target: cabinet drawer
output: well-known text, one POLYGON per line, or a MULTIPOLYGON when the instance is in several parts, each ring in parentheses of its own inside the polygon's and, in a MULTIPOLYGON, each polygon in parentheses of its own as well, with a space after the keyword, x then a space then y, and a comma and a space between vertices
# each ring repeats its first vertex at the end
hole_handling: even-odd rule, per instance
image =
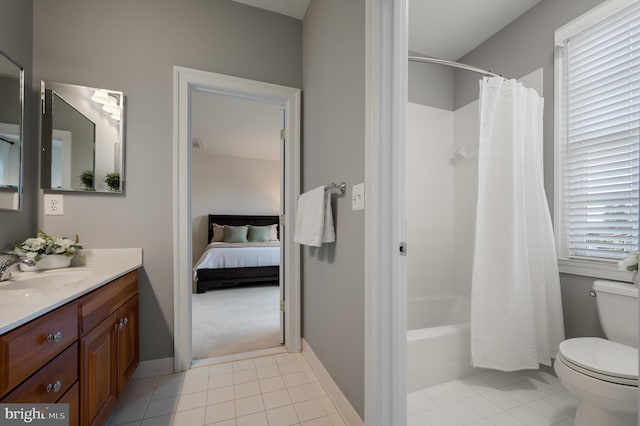
POLYGON ((77 303, 71 303, 26 324, 0 337, 0 396, 5 394, 59 354, 78 339, 78 307, 77 303))
POLYGON ((114 312, 128 300, 137 293, 137 271, 133 271, 96 290, 80 299, 81 319, 81 335, 85 335, 103 321, 107 317, 114 312))
POLYGON ((78 379, 78 343, 76 342, 6 396, 2 400, 3 403, 49 403, 56 402, 78 379))

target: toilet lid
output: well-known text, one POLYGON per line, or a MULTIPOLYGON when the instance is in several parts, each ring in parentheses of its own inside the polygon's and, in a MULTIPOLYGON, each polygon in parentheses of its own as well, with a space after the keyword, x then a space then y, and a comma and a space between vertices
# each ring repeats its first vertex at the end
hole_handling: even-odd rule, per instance
POLYGON ((566 361, 577 366, 579 371, 593 377, 617 383, 637 386, 638 372, 638 349, 600 338, 587 337, 589 338, 576 338, 563 341, 559 347, 559 354, 566 361))

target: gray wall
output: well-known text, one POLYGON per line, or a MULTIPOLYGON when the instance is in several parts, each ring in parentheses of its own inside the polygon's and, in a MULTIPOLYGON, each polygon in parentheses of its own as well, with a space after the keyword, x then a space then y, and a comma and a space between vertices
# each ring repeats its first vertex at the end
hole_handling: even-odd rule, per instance
MULTIPOLYGON (((452 68, 428 63, 409 62, 408 67, 408 98, 409 102, 416 103, 437 108, 454 111, 454 73, 452 68)), ((419 56, 430 56, 428 55, 410 51, 409 54, 419 56)))
MULTIPOLYGON (((558 28, 599 4, 604 0, 543 0, 534 7, 458 61, 492 70, 510 78, 519 78, 543 66, 545 107, 544 118, 544 141, 545 187, 550 206, 553 212, 554 124, 554 77, 553 67, 554 53, 554 31, 558 28)), ((561 281, 566 337, 602 335, 597 316, 595 302, 587 296, 594 278, 561 274, 561 281)), ((464 71, 455 71, 455 105, 456 109, 478 98, 478 76, 464 71)))
POLYGON ((302 259, 303 308, 303 336, 362 418, 364 411, 364 211, 351 211, 351 186, 364 181, 365 99, 365 0, 312 0, 303 24, 303 79, 304 101, 303 132, 303 191, 328 183, 346 181, 348 186, 346 195, 333 195, 333 203, 337 243, 325 245, 319 249, 304 247, 302 259))
POLYGON ((25 69, 25 95, 23 165, 23 204, 22 211, 0 211, 0 250, 5 250, 8 244, 20 242, 36 233, 37 190, 39 182, 37 178, 37 134, 34 130, 36 125, 33 119, 38 108, 39 85, 34 92, 31 85, 32 78, 33 2, 29 0, 0 0, 0 51, 8 56, 25 69))
POLYGON ((279 161, 259 159, 220 156, 216 154, 196 151, 192 157, 192 263, 196 263, 203 253, 208 244, 208 214, 217 214, 278 215, 280 211, 280 184, 282 168, 279 161))
MULTIPOLYGON (((34 81, 48 80, 124 91, 126 97, 125 140, 126 186, 124 195, 64 194, 65 215, 40 217, 40 226, 50 234, 79 234, 82 242, 89 248, 142 247, 144 251, 144 267, 140 276, 141 358, 145 360, 172 356, 173 303, 172 170, 173 64, 295 87, 302 87, 302 25, 300 21, 226 0, 115 0, 107 2, 76 0, 34 0, 34 81)), ((9 2, 19 4, 25 0, 9 2)))

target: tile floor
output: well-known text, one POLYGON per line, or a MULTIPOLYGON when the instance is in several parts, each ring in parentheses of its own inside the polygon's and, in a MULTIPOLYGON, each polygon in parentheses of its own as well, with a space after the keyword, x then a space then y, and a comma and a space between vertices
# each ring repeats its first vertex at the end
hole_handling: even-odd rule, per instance
POLYGON ((519 426, 523 425, 534 426, 573 426, 577 403, 577 399, 564 388, 557 378, 548 373, 540 371, 528 371, 509 373, 490 370, 485 370, 480 373, 461 379, 434 386, 408 394, 408 426, 438 426, 461 425, 484 426, 519 426))
POLYGON ((169 374, 132 380, 107 422, 109 426, 123 425, 132 426, 196 426, 205 425, 228 426, 287 426, 291 425, 320 426, 346 426, 343 420, 302 354, 291 354, 285 353, 216 365, 197 367, 183 373, 169 374))

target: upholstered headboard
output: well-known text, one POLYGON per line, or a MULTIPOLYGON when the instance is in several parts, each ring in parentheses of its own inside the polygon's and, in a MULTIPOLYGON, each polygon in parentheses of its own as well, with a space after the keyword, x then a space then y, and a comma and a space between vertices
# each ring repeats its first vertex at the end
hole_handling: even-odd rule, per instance
MULTIPOLYGON (((238 226, 246 225, 263 226, 275 224, 279 224, 279 216, 248 215, 217 215, 209 214, 207 243, 208 245, 213 236, 213 224, 223 225, 238 226)), ((278 226, 278 238, 280 231, 278 226)))

